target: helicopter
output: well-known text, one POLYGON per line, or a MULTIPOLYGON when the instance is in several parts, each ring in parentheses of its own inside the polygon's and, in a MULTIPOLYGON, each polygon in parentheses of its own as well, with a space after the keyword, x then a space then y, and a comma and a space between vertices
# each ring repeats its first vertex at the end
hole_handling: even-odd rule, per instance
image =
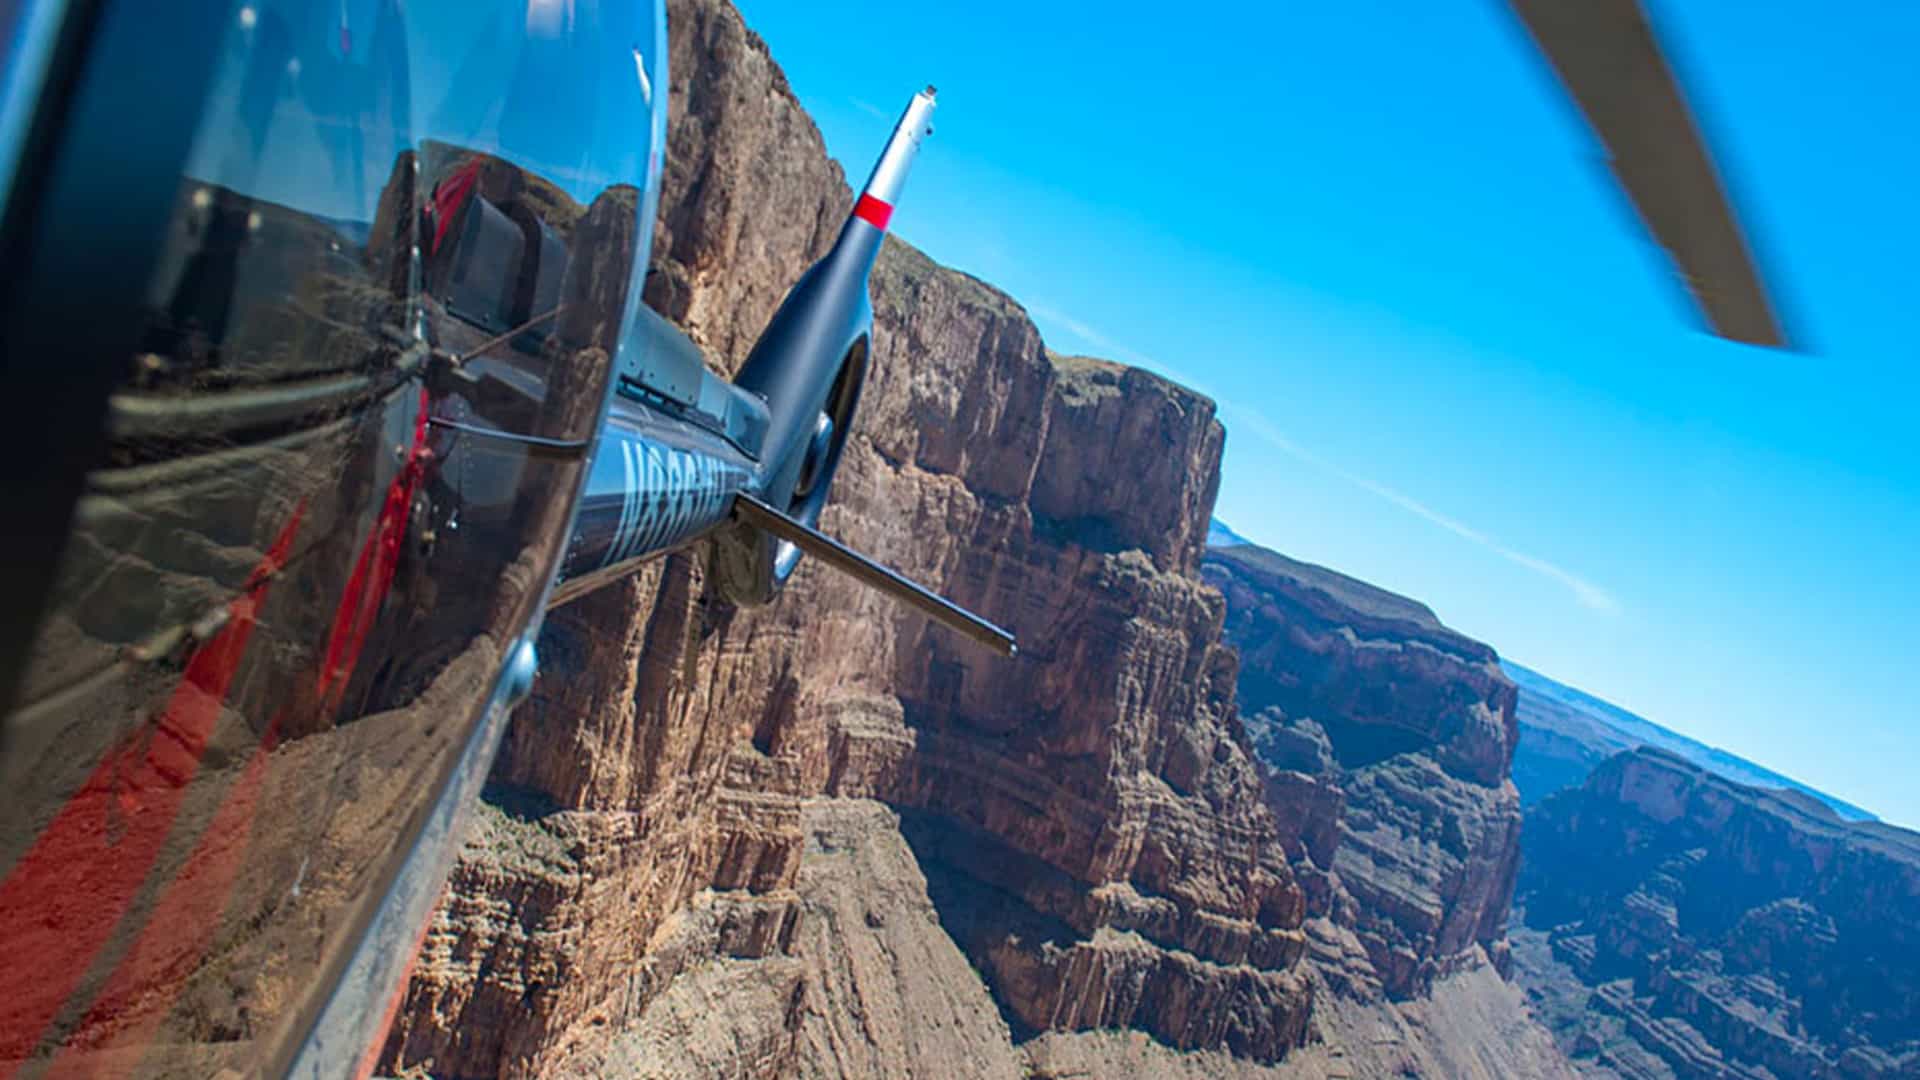
MULTIPOLYGON (((936 107, 931 87, 911 98, 828 254, 800 275, 732 380, 719 378, 694 342, 647 307, 643 294, 666 145, 669 77, 664 3, 516 0, 481 5, 389 0, 247 0, 154 6, 130 0, 38 0, 12 8, 1 120, 0 333, 15 422, 0 429, 18 469, 0 572, 7 618, 0 641, 0 1075, 367 1075, 512 708, 532 687, 544 614, 677 550, 703 552, 717 597, 741 607, 774 602, 805 556, 856 576, 1003 656, 1013 635, 827 537, 818 529, 873 357, 868 276, 936 107)), ((1742 341, 1781 339, 1734 218, 1636 2, 1514 5, 1614 153, 1616 172, 1719 331, 1742 341), (1645 102, 1609 89, 1625 55, 1654 86, 1645 102), (1633 117, 1652 109, 1670 119, 1646 139, 1633 117)))

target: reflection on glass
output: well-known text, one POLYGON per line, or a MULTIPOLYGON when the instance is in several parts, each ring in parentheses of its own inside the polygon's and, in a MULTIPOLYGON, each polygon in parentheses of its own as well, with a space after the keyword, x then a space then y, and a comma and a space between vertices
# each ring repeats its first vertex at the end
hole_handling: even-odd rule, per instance
POLYGON ((149 295, 152 320, 111 404, 109 453, 90 476, 0 765, 0 1069, 26 1058, 120 1074, 201 1076, 285 1053, 365 923, 491 692, 502 653, 536 619, 560 549, 648 232, 644 172, 660 125, 634 76, 634 49, 658 53, 658 14, 648 5, 549 3, 262 2, 237 8, 149 295))

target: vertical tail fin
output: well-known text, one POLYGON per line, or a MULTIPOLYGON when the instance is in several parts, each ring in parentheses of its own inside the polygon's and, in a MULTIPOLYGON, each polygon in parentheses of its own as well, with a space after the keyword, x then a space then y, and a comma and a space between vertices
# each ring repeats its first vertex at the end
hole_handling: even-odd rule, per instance
POLYGON ((936 89, 930 86, 914 96, 905 110, 856 203, 853 216, 883 231, 888 228, 893 210, 915 158, 921 141, 932 132, 931 118, 935 105, 936 89))
MULTIPOLYGON (((873 319, 868 280, 883 245, 892 214, 922 141, 930 134, 936 92, 930 86, 910 100, 831 249, 799 277, 737 373, 734 385, 766 402, 768 421, 758 480, 751 494, 775 512, 810 528, 817 524, 851 427, 868 367, 873 319)), ((722 594, 737 604, 765 603, 784 584, 802 555, 799 545, 745 522, 721 537, 716 562, 722 594)))

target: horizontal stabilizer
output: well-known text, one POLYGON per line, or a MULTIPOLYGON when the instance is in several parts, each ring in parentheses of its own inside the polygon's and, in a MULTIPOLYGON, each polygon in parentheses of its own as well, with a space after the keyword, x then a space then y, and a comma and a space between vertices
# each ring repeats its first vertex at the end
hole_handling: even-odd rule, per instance
POLYGON ((1013 635, 843 545, 837 541, 745 494, 735 496, 733 515, 736 520, 793 544, 807 554, 914 608, 1001 655, 1011 658, 1017 651, 1013 635))
POLYGON ((1683 283, 1716 334, 1736 341, 1773 347, 1787 344, 1773 303, 1684 95, 1637 0, 1509 0, 1609 153, 1609 165, 1652 235, 1671 254, 1683 283))

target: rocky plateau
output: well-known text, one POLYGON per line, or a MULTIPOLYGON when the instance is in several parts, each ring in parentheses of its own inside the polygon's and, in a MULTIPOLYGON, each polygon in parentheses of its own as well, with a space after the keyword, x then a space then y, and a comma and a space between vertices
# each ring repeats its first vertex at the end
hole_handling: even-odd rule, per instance
POLYGON ((1283 826, 1290 863, 1306 885, 1317 962, 1327 981, 1351 996, 1381 992, 1399 1000, 1429 991, 1436 979, 1462 965, 1490 961, 1504 972, 1507 955, 1504 926, 1519 856, 1520 809, 1509 771, 1518 737, 1515 686, 1502 673, 1492 649, 1446 628, 1425 606, 1342 575, 1245 543, 1211 548, 1203 573, 1227 598, 1226 638, 1241 653, 1240 702, 1257 756, 1268 773, 1268 798, 1283 826), (1329 947, 1337 940, 1358 943, 1358 951, 1329 947))
POLYGON ((1551 796, 1527 812, 1519 898, 1525 927, 1514 929, 1520 981, 1560 1044, 1585 1075, 1642 1078, 1920 1077, 1920 834, 1876 822, 1846 822, 1824 803, 1801 793, 1745 787, 1666 750, 1643 747, 1607 759, 1582 785, 1551 796))

